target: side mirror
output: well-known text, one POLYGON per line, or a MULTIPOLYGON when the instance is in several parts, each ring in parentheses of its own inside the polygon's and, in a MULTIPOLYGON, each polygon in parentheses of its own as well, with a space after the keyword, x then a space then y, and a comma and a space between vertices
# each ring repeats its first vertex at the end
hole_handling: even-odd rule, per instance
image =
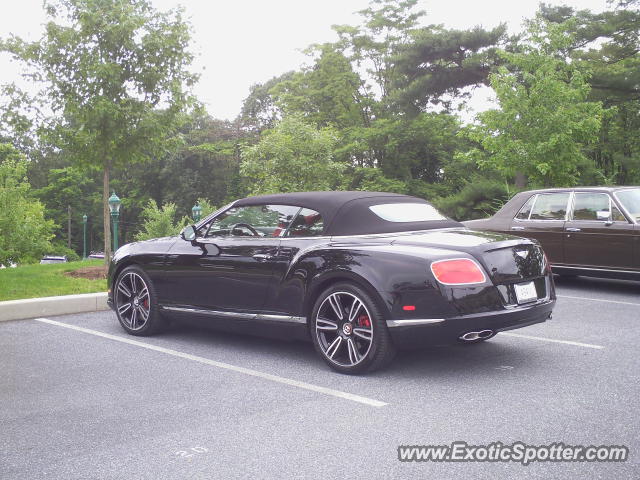
POLYGON ((597 220, 600 221, 610 222, 611 220, 611 212, 608 210, 601 210, 596 212, 597 220))
POLYGON ((189 225, 185 227, 181 231, 180 235, 183 240, 188 241, 194 241, 196 238, 196 230, 194 225, 189 225))

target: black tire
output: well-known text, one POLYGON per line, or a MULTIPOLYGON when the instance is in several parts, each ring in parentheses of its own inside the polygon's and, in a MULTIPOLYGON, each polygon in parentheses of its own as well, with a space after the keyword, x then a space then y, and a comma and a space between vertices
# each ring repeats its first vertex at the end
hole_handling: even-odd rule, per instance
POLYGON ((132 265, 122 270, 114 283, 113 289, 114 309, 120 324, 127 333, 137 336, 149 336, 157 333, 166 327, 166 322, 159 312, 156 291, 149 277, 143 269, 136 265, 132 265))
POLYGON ((320 294, 315 302, 309 322, 310 333, 315 349, 323 359, 333 370, 346 374, 357 374, 374 371, 387 365, 394 358, 396 350, 388 330, 383 312, 375 299, 359 286, 344 281, 330 286, 320 294), (337 308, 335 301, 337 297, 337 303, 343 308, 337 308), (341 309, 342 317, 337 314, 341 309), (355 302, 359 301, 362 305, 355 302), (344 326, 348 323, 349 327, 344 326))

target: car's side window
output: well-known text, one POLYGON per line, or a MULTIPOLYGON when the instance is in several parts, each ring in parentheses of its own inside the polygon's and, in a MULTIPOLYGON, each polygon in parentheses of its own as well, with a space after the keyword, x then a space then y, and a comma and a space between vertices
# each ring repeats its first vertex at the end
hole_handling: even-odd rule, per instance
POLYGON ((573 220, 600 221, 606 221, 610 219, 614 221, 627 221, 621 213, 616 206, 611 203, 609 195, 602 193, 578 193, 575 194, 573 213, 573 220))
POLYGON ((566 216, 568 202, 570 197, 569 193, 552 193, 548 194, 539 194, 536 198, 529 219, 532 220, 564 220, 566 216))
POLYGON ((286 234, 287 237, 306 237, 319 236, 323 234, 323 220, 320 214, 312 209, 302 208, 297 216, 293 221, 286 234))
POLYGON ((576 193, 575 195, 573 213, 573 220, 579 220, 598 221, 598 212, 607 212, 607 218, 610 211, 610 201, 608 195, 600 193, 576 193))
POLYGON ((531 212, 532 207, 536 197, 536 195, 533 195, 527 200, 518 213, 515 218, 519 220, 528 220, 531 212))
POLYGON ((284 205, 257 205, 253 206, 232 207, 214 218, 210 224, 206 233, 207 237, 222 237, 226 236, 243 237, 278 237, 282 235, 298 212, 300 207, 284 205))

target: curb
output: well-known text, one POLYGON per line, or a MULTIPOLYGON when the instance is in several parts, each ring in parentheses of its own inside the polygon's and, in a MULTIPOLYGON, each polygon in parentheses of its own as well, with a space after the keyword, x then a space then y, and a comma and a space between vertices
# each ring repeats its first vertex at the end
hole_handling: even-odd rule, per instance
POLYGON ((106 292, 48 297, 6 301, 0 302, 0 322, 4 321, 33 318, 45 316, 50 316, 108 310, 106 292))

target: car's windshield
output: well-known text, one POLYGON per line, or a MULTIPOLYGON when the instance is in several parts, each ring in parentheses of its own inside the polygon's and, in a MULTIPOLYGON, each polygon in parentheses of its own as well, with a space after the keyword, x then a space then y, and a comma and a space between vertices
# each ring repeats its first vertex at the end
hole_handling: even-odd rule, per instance
POLYGON ((626 210, 632 217, 634 220, 639 221, 640 219, 640 189, 636 188, 637 189, 628 189, 617 191, 615 195, 622 204, 626 210))

